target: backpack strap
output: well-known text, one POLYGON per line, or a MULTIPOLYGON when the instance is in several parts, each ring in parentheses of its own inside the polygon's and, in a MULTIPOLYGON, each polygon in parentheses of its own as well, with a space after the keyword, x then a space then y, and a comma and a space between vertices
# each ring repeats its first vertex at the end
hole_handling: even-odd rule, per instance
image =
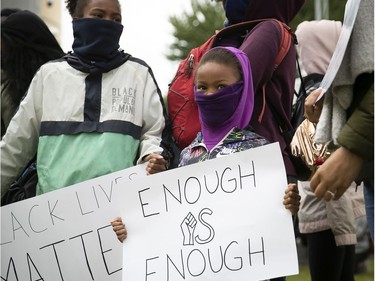
POLYGON ((279 21, 280 20, 273 19, 273 21, 277 23, 279 25, 281 32, 281 39, 279 52, 276 58, 275 63, 274 70, 276 70, 279 65, 282 61, 288 52, 290 48, 290 46, 292 42, 296 43, 296 37, 289 26, 279 21))

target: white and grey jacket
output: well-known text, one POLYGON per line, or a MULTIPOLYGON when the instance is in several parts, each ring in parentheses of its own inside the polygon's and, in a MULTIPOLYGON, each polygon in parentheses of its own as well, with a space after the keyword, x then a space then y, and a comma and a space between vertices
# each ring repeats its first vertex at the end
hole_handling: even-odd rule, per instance
POLYGON ((166 115, 161 94, 150 68, 143 61, 127 55, 122 64, 105 73, 89 70, 81 71, 65 58, 43 65, 32 80, 29 90, 17 113, 10 123, 8 130, 0 144, 1 162, 1 190, 3 195, 11 183, 25 167, 37 152, 37 166, 38 178, 37 195, 126 168, 141 162, 143 157, 152 152, 159 152, 163 150, 160 146, 166 122, 166 115))

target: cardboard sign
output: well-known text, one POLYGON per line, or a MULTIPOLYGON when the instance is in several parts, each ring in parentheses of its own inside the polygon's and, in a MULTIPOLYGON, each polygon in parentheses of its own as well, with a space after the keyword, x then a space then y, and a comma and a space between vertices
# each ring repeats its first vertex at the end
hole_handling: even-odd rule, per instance
POLYGON ((122 188, 127 189, 131 187, 131 182, 137 177, 146 176, 145 165, 141 165, 81 183, 0 208, 1 216, 1 280, 14 281, 38 280, 53 281, 63 280, 67 281, 106 280, 120 281, 122 272, 122 246, 109 224, 112 219, 119 216, 119 210, 114 204, 114 199, 122 188))
POLYGON ((167 281, 192 280, 234 280, 238 281, 261 280, 298 273, 298 262, 291 213, 285 209, 282 202, 287 184, 284 167, 279 145, 276 143, 261 147, 150 176, 139 179, 132 189, 122 189, 119 193, 121 213, 128 232, 128 238, 124 241, 123 258, 123 280, 167 281))
POLYGON ((298 264, 291 215, 282 204, 286 181, 284 168, 278 143, 266 146, 150 176, 145 176, 145 165, 138 166, 13 204, 1 208, 1 280, 13 281, 18 280, 72 281, 107 280, 113 281, 128 280, 226 280, 261 280, 279 276, 298 274, 298 264), (121 215, 127 227, 128 237, 123 244, 118 241, 110 225, 111 219, 121 215))

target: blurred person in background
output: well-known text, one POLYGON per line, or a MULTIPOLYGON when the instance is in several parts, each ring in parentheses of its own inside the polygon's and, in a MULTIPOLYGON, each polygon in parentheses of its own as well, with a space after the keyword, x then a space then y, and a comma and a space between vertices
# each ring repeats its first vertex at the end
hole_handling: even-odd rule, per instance
MULTIPOLYGON (((312 122, 318 123, 315 136, 315 142, 324 144, 331 141, 339 146, 319 168, 311 179, 310 184, 316 196, 327 201, 340 199, 354 181, 364 183, 364 193, 367 221, 372 239, 374 239, 374 120, 374 0, 362 0, 359 4, 359 8, 344 56, 334 80, 322 99, 317 101, 322 89, 314 90, 305 100, 305 115, 312 122)), ((350 11, 346 11, 345 16, 350 15, 350 11)))
POLYGON ((20 103, 26 93, 30 83, 34 75, 41 65, 51 60, 55 60, 65 55, 56 39, 42 19, 35 14, 27 10, 23 11, 15 9, 3 9, 1 15, 2 19, 1 30, 1 122, 1 137, 5 134, 6 130, 20 103))
MULTIPOLYGON (((299 231, 306 236, 311 281, 354 281, 355 265, 355 253, 356 235, 355 218, 365 215, 362 187, 357 190, 354 182, 348 192, 337 201, 325 201, 317 198, 311 189, 309 181, 298 182, 301 190, 301 207, 298 214, 299 222, 299 231)), ((318 88, 327 69, 340 35, 342 25, 340 21, 321 20, 319 21, 304 21, 297 26, 296 33, 299 44, 296 46, 301 65, 307 74, 303 79, 301 91, 305 90, 307 95, 318 88)))

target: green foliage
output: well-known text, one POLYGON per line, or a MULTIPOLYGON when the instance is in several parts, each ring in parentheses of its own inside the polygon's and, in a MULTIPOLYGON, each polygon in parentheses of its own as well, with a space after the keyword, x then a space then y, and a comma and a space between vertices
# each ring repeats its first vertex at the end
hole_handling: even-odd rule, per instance
POLYGON ((170 48, 169 54, 166 56, 170 60, 175 60, 179 61, 185 58, 190 50, 202 44, 210 37, 214 34, 216 30, 223 28, 223 24, 225 20, 224 10, 221 3, 217 3, 216 1, 206 0, 191 0, 192 12, 185 11, 180 15, 174 15, 169 18, 169 22, 173 25, 174 29, 173 35, 175 39, 170 48))

